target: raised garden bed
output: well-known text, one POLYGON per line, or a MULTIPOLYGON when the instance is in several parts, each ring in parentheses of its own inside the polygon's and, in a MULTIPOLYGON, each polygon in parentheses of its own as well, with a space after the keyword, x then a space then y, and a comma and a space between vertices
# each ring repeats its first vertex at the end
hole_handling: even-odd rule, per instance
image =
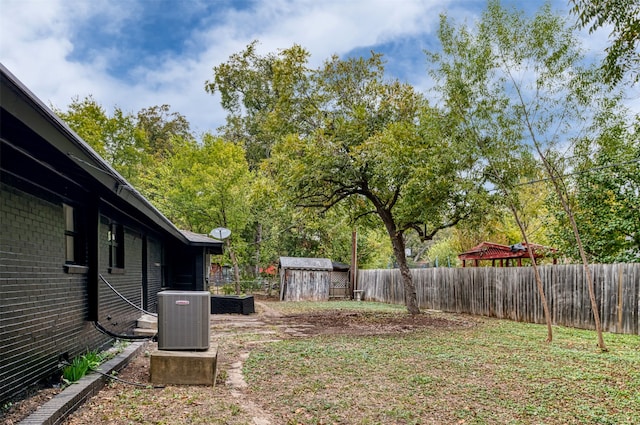
POLYGON ((246 315, 255 313, 254 298, 252 295, 211 295, 211 314, 242 314, 246 315))

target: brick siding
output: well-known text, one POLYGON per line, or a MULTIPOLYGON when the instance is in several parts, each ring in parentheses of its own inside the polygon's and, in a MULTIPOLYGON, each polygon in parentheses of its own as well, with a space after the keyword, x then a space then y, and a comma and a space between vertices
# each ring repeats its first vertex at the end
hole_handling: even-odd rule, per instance
MULTIPOLYGON (((62 203, 47 201, 4 184, 0 184, 0 403, 19 395, 20 391, 57 372, 59 355, 66 354, 72 358, 86 351, 103 348, 111 339, 96 330, 88 319, 87 275, 65 273, 64 220, 62 203)), ((110 274, 108 261, 107 217, 101 217, 99 234, 99 272, 124 296, 136 305, 141 306, 142 286, 142 234, 134 229, 125 227, 125 261, 124 274, 110 274)), ((141 313, 123 301, 103 282, 99 280, 98 303, 98 319, 108 329, 116 333, 129 333, 141 313)), ((149 242, 148 281, 148 295, 153 301, 148 304, 155 308, 156 293, 160 288, 162 277, 160 268, 162 247, 159 241, 149 242)))

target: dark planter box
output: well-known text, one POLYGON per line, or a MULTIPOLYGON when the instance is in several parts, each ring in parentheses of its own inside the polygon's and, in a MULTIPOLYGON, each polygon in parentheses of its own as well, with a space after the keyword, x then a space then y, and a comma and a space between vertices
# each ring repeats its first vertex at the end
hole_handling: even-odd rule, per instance
POLYGON ((223 295, 211 295, 211 314, 242 314, 246 315, 255 313, 254 300, 253 296, 223 295))

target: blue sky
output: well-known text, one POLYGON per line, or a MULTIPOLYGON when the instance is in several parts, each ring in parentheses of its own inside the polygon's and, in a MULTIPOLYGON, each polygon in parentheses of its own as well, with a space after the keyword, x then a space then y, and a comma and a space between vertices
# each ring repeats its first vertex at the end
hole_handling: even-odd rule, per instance
MULTIPOLYGON (((204 91, 205 80, 212 78, 212 68, 257 39, 264 54, 299 43, 311 52, 311 65, 317 66, 334 53, 342 56, 367 54, 372 50, 384 53, 388 62, 388 72, 422 90, 430 86, 423 49, 437 49, 436 33, 440 13, 445 13, 458 22, 473 23, 486 4, 485 0, 163 0, 0 0, 0 61, 44 102, 64 110, 74 97, 92 95, 110 114, 115 106, 132 113, 149 106, 169 104, 172 110, 185 115, 196 132, 213 131, 224 122, 224 114, 219 105, 219 99, 204 91)), ((584 35, 585 47, 601 53, 606 45, 606 31, 593 35, 584 35)), ((521 1, 502 1, 506 5, 525 3, 531 11, 544 3, 538 0, 521 1)), ((567 14, 567 0, 553 0, 554 10, 567 14)))

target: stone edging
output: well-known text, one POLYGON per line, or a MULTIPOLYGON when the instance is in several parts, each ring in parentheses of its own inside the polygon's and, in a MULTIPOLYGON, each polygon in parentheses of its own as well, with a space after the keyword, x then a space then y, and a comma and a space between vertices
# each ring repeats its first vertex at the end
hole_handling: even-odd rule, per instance
MULTIPOLYGON (((77 382, 69 386, 62 391, 21 422, 20 425, 57 425, 99 391, 105 384, 108 378, 98 373, 90 373, 82 378, 77 382)), ((100 372, 110 374, 121 370, 146 347, 146 341, 132 343, 112 359, 104 363, 100 367, 100 372)))

